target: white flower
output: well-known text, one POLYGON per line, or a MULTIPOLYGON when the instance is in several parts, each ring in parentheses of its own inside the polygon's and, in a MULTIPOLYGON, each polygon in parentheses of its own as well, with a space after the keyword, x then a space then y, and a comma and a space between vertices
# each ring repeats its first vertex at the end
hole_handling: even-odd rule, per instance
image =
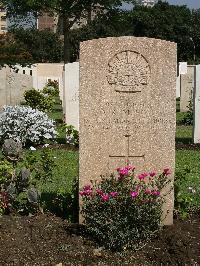
POLYGON ((24 106, 4 106, 3 110, 0 114, 0 142, 8 138, 11 138, 15 140, 20 140, 24 146, 28 140, 29 142, 40 144, 38 143, 45 138, 48 139, 52 139, 56 137, 57 133, 55 130, 55 124, 53 120, 49 119, 46 113, 24 106))
POLYGON ((32 146, 31 145, 30 150, 35 151, 36 149, 36 148, 32 146))
POLYGON ((44 144, 43 148, 44 147, 48 147, 50 145, 48 144, 44 144))

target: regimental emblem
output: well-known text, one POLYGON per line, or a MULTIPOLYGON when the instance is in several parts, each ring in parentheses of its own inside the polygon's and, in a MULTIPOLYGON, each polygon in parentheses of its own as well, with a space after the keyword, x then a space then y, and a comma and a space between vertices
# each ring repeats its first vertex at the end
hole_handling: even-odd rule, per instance
POLYGON ((148 84, 150 78, 150 74, 151 72, 149 64, 145 57, 141 54, 137 52, 133 51, 122 51, 114 56, 109 62, 108 64, 109 70, 108 79, 108 83, 114 86, 116 91, 121 92, 141 92, 144 86, 148 84))

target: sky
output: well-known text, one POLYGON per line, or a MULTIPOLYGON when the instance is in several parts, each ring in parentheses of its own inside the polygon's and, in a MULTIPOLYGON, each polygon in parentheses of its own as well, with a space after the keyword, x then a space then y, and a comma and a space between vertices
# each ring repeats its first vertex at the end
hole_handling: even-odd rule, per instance
MULTIPOLYGON (((171 4, 178 5, 186 5, 190 8, 191 8, 195 9, 200 8, 200 0, 165 0, 171 4)), ((124 4, 124 7, 128 7, 129 6, 128 4, 124 4)))
POLYGON ((186 5, 191 8, 200 8, 200 0, 169 0, 167 1, 171 4, 180 5, 186 5))

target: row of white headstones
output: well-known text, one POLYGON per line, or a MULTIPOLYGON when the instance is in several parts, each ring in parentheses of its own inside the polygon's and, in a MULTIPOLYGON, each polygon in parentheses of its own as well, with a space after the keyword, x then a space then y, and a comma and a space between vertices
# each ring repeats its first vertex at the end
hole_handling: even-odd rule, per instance
POLYGON ((196 143, 200 143, 200 122, 199 118, 200 114, 200 65, 187 65, 187 62, 180 62, 179 65, 179 74, 177 78, 176 89, 176 97, 181 99, 180 100, 180 110, 181 112, 185 112, 189 111, 189 107, 190 101, 191 101, 193 108, 193 142, 196 143))

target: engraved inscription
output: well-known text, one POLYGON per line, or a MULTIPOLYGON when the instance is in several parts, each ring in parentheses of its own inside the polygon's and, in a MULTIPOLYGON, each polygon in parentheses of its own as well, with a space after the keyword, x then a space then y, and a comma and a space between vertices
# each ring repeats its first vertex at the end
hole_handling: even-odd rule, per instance
POLYGON ((115 168, 121 166, 119 167, 126 165, 124 164, 128 165, 132 164, 133 165, 137 160, 140 165, 143 165, 145 160, 145 154, 132 154, 130 150, 130 139, 131 135, 128 135, 128 134, 124 136, 126 139, 127 145, 126 149, 127 153, 126 155, 109 155, 109 170, 113 171, 115 168))
POLYGON ((141 92, 144 86, 148 84, 150 76, 150 68, 149 64, 146 59, 143 55, 137 52, 131 51, 124 51, 117 54, 110 60, 108 64, 109 70, 108 79, 108 83, 115 86, 115 90, 119 92, 141 92))

